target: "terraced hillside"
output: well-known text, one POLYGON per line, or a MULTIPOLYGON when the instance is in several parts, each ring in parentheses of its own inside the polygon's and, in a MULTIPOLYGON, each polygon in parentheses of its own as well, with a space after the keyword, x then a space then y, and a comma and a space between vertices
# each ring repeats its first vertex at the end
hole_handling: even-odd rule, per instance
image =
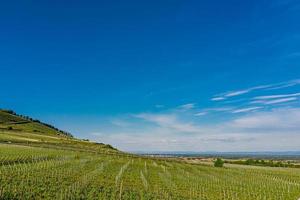
POLYGON ((4 114, 1 119, 3 123, 0 132, 0 199, 102 199, 158 199, 165 200, 169 199, 220 200, 297 200, 300 196, 300 169, 229 165, 222 168, 217 168, 209 165, 191 164, 176 160, 171 160, 138 156, 120 152, 108 145, 79 140, 52 130, 51 132, 36 131, 35 122, 30 122, 32 129, 25 129, 19 122, 19 130, 7 128, 8 124, 13 124, 22 120, 18 117, 4 114))

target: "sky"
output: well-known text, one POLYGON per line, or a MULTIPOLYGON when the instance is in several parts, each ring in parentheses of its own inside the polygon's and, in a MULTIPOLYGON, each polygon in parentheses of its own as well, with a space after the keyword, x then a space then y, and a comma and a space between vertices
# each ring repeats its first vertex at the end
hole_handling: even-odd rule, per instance
POLYGON ((124 151, 287 151, 300 150, 300 2, 296 0, 258 0, 248 1, 232 0, 224 1, 220 0, 184 1, 175 0, 145 1, 132 0, 124 1, 65 1, 4 1, 0 3, 0 107, 14 110, 18 113, 28 115, 70 132, 77 137, 110 144, 124 151))

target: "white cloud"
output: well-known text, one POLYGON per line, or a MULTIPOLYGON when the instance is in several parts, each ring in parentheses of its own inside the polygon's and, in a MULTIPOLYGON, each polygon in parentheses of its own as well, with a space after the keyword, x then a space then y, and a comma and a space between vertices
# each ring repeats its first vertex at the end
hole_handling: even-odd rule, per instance
POLYGON ((171 129, 184 133, 191 133, 200 132, 200 128, 191 123, 185 122, 182 121, 178 119, 177 115, 173 114, 157 114, 143 113, 135 116, 146 121, 154 123, 160 127, 165 128, 171 129))
POLYGON ((134 120, 134 123, 137 123, 133 128, 125 131, 121 126, 119 130, 104 130, 93 134, 94 139, 102 142, 111 144, 122 150, 131 151, 224 151, 267 151, 271 150, 275 151, 286 150, 300 150, 300 108, 283 108, 267 111, 250 112, 246 115, 240 116, 233 119, 212 124, 200 125, 190 119, 182 119, 179 113, 174 112, 166 114, 144 113, 133 116, 142 120, 134 120), (143 123, 150 123, 152 126, 146 125, 143 123), (134 129, 139 126, 139 130, 134 129))
MULTIPOLYGON (((286 129, 287 133, 290 129, 296 130, 298 132, 300 129, 300 109, 298 108, 285 108, 287 109, 281 108, 283 109, 276 109, 269 111, 254 113, 251 115, 238 118, 229 123, 231 127, 235 128, 250 129, 259 129, 262 131, 282 131, 282 129, 286 129)), ((283 135, 286 132, 282 132, 283 135)))
POLYGON ((249 89, 246 89, 248 90, 244 90, 236 91, 229 92, 223 96, 227 97, 231 97, 240 95, 248 93, 253 90, 249 89))
POLYGON ((240 95, 248 93, 255 90, 265 89, 270 87, 273 85, 259 85, 261 86, 257 86, 249 88, 244 90, 229 92, 223 96, 227 97, 231 97, 240 95))
POLYGON ((262 100, 269 99, 284 98, 289 97, 293 97, 300 96, 300 93, 294 93, 292 94, 287 94, 273 95, 261 96, 255 97, 252 99, 262 100))
POLYGON ((270 87, 273 85, 259 85, 261 86, 257 86, 245 89, 244 90, 230 91, 222 94, 216 95, 217 96, 211 99, 211 100, 216 101, 224 100, 230 97, 239 96, 245 94, 246 94, 255 90, 265 89, 270 87))
POLYGON ((241 113, 248 112, 260 109, 263 107, 249 107, 247 108, 237 109, 232 111, 232 113, 241 113))
POLYGON ((224 100, 228 98, 238 96, 249 93, 254 91, 261 90, 274 90, 289 87, 295 86, 300 84, 300 79, 294 79, 296 80, 292 80, 284 82, 277 83, 266 85, 261 85, 241 90, 231 91, 216 95, 210 100, 215 101, 219 101, 224 100))
POLYGON ((225 100, 227 98, 223 97, 215 97, 210 100, 214 101, 218 101, 225 100))
POLYGON ((193 103, 189 103, 187 104, 186 104, 179 106, 179 108, 185 110, 189 110, 195 108, 195 104, 193 103))
MULTIPOLYGON (((275 151, 286 150, 300 150, 300 108, 282 107, 289 102, 297 101, 300 97, 300 93, 293 93, 289 94, 279 94, 259 96, 251 98, 245 97, 241 103, 236 101, 242 99, 231 99, 236 102, 218 107, 210 107, 197 110, 196 103, 189 103, 170 109, 159 109, 161 113, 141 113, 128 115, 119 117, 110 121, 113 127, 104 125, 90 136, 97 141, 111 144, 122 150, 131 151, 267 151, 271 150, 275 151), (244 108, 249 99, 253 105, 244 108), (266 110, 269 107, 278 109, 266 110), (207 115, 217 113, 216 115, 207 115)), ((274 84, 257 86, 242 90, 231 91, 223 94, 217 95, 210 100, 214 101, 221 101, 231 97, 238 96, 258 90, 274 90, 286 87, 291 87, 300 84, 300 79, 274 84)), ((163 108, 163 106, 157 105, 156 108, 163 108)))
POLYGON ((300 84, 300 79, 296 79, 288 81, 275 84, 271 85, 273 86, 267 89, 269 90, 276 90, 289 87, 295 86, 300 84))
POLYGON ((199 112, 195 114, 193 115, 195 116, 203 116, 207 114, 207 112, 199 112))
POLYGON ((220 112, 224 112, 231 111, 235 108, 231 107, 217 107, 213 108, 209 108, 203 109, 194 114, 194 116, 203 116, 211 113, 220 112))
POLYGON ((299 98, 294 97, 290 97, 288 98, 283 98, 272 100, 258 100, 250 102, 252 104, 260 104, 269 105, 283 103, 288 102, 295 101, 299 98))

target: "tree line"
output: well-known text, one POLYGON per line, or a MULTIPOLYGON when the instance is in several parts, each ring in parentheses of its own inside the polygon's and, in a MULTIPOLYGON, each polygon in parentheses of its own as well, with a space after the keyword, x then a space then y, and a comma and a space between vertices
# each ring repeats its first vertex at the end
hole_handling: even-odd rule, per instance
POLYGON ((225 163, 235 164, 248 165, 262 166, 277 167, 283 167, 296 168, 300 168, 300 165, 297 165, 293 163, 291 163, 291 161, 284 162, 280 161, 268 160, 248 159, 246 160, 239 160, 235 161, 229 160, 225 160, 225 163))

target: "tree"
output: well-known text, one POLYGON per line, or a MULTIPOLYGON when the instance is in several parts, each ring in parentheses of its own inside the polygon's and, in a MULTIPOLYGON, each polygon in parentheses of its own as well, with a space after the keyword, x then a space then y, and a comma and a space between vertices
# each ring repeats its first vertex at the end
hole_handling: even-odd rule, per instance
POLYGON ((255 163, 256 162, 252 159, 247 159, 245 162, 246 165, 254 165, 255 163))
POLYGON ((218 158, 217 159, 214 163, 214 167, 223 167, 224 163, 224 161, 222 159, 218 158))

